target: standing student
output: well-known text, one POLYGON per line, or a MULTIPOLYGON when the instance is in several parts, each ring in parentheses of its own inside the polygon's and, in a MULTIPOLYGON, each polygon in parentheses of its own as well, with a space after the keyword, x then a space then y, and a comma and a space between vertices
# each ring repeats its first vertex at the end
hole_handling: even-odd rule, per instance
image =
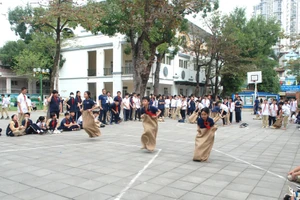
POLYGON ((125 97, 122 102, 124 111, 123 114, 124 112, 124 121, 128 121, 129 119, 130 109, 130 105, 129 94, 127 93, 126 92, 125 97))
POLYGON ((181 120, 182 120, 181 112, 182 100, 182 96, 180 95, 178 96, 177 97, 176 102, 176 106, 175 117, 175 119, 177 115, 180 121, 181 120))
POLYGON ((75 99, 76 107, 76 111, 75 109, 76 113, 76 120, 78 120, 78 119, 81 115, 82 114, 80 110, 81 106, 82 106, 82 102, 81 93, 82 92, 78 91, 77 90, 75 99))
POLYGON ((119 103, 119 110, 120 112, 119 113, 121 118, 121 112, 122 108, 121 110, 122 106, 122 101, 121 92, 119 91, 118 90, 117 95, 118 96, 114 97, 114 101, 116 101, 116 99, 119 103))
POLYGON ((171 98, 171 106, 170 104, 171 108, 171 113, 170 111, 171 115, 171 118, 174 119, 176 118, 175 112, 176 110, 176 101, 177 103, 176 98, 177 98, 175 94, 174 97, 171 98))
POLYGON ((259 107, 260 101, 259 102, 259 97, 256 97, 256 99, 254 103, 254 115, 256 115, 259 107))
POLYGON ((94 137, 98 137, 102 134, 101 133, 95 121, 95 119, 92 113, 93 113, 93 110, 97 108, 97 107, 94 101, 91 97, 91 93, 88 91, 87 90, 84 94, 84 96, 85 100, 83 101, 81 110, 82 114, 82 126, 83 128, 89 136, 89 137, 93 138, 94 137))
POLYGON ((206 95, 205 95, 203 100, 202 98, 202 103, 204 106, 205 107, 210 108, 211 102, 210 101, 212 100, 208 99, 208 96, 206 95))
POLYGON ((182 113, 180 113, 182 117, 181 122, 185 122, 187 109, 187 100, 185 96, 182 96, 182 97, 181 112, 182 113))
POLYGON ((142 144, 142 149, 146 149, 153 152, 156 146, 156 139, 157 135, 158 127, 157 117, 160 115, 161 111, 155 107, 149 105, 150 101, 149 97, 144 97, 142 98, 142 102, 143 108, 142 106, 141 112, 143 120, 144 132, 141 138, 142 144))
POLYGON ((271 127, 276 121, 277 114, 278 108, 276 99, 275 101, 274 99, 270 107, 270 112, 269 123, 269 127, 271 127))
POLYGON ((263 125, 262 128, 267 128, 268 126, 268 121, 270 113, 270 107, 266 98, 261 106, 262 108, 262 121, 263 125))
POLYGON ((215 132, 217 129, 214 122, 212 118, 209 117, 209 112, 210 112, 208 107, 204 107, 200 112, 200 116, 197 121, 197 134, 195 140, 195 147, 193 161, 202 162, 208 160, 209 157, 214 143, 214 138, 215 132))
POLYGON ((241 117, 242 103, 239 96, 238 96, 236 101, 234 102, 235 104, 235 115, 236 123, 240 123, 241 121, 241 117))
POLYGON ((18 116, 14 114, 14 115, 11 116, 11 121, 8 126, 6 131, 6 135, 9 136, 13 137, 14 136, 21 136, 25 134, 25 127, 21 125, 20 125, 18 118, 18 116))
POLYGON ((290 105, 288 104, 288 100, 285 100, 284 105, 282 107, 283 123, 283 129, 285 130, 287 128, 288 120, 289 117, 291 112, 290 111, 290 105))
POLYGON ((58 91, 54 90, 53 89, 52 93, 48 99, 50 113, 55 113, 57 117, 57 119, 59 119, 59 115, 62 109, 61 101, 58 95, 58 91))
POLYGON ((46 95, 44 98, 43 107, 43 111, 47 112, 45 111, 47 111, 48 103, 48 98, 46 95))
POLYGON ((169 117, 170 111, 171 98, 170 97, 172 96, 166 96, 165 101, 165 106, 164 117, 169 117))
MULTIPOLYGON (((8 104, 8 110, 10 110, 11 99, 10 94, 8 94, 6 100, 7 98, 8 104)), ((8 119, 9 119, 9 118, 8 117, 8 119)))
POLYGON ((291 113, 291 119, 292 121, 292 116, 295 115, 296 117, 297 106, 298 108, 297 101, 295 99, 291 99, 290 107, 291 113))
POLYGON ((232 123, 233 117, 233 113, 235 109, 235 103, 234 103, 232 98, 230 98, 228 103, 229 113, 230 111, 229 115, 229 119, 230 125, 232 123))
POLYGON ((141 120, 141 105, 140 94, 137 94, 136 103, 135 101, 136 109, 135 116, 135 120, 137 120, 137 116, 140 122, 141 120))
POLYGON ((159 96, 158 97, 159 101, 158 99, 158 108, 161 112, 159 117, 162 118, 164 116, 165 108, 165 101, 161 95, 159 96))
POLYGON ((131 97, 129 98, 130 104, 130 109, 129 120, 130 120, 132 121, 135 116, 136 108, 136 93, 132 93, 131 97))
POLYGON ((68 111, 70 111, 68 112, 72 111, 76 112, 76 106, 77 108, 76 101, 74 95, 74 93, 72 92, 71 91, 70 96, 69 100, 66 102, 67 110, 68 111))
POLYGON ((100 108, 100 112, 99 121, 103 123, 104 124, 106 124, 106 120, 108 108, 108 100, 106 92, 106 89, 102 89, 102 93, 103 94, 99 95, 98 100, 100 108))
POLYGON ((6 99, 3 93, 1 96, 2 100, 1 105, 1 117, 0 119, 4 119, 4 112, 6 114, 6 118, 5 119, 9 119, 8 112, 7 113, 8 106, 8 102, 7 97, 6 99))
POLYGON ((228 107, 220 101, 217 103, 219 108, 220 108, 220 115, 222 119, 223 123, 223 127, 224 126, 226 125, 227 117, 226 117, 228 113, 228 107))
POLYGON ((28 111, 27 96, 26 98, 27 88, 25 87, 24 86, 21 90, 21 92, 17 98, 18 114, 19 123, 20 125, 24 118, 24 113, 27 113, 28 111))
POLYGON ((114 103, 114 101, 112 97, 111 98, 111 94, 108 90, 107 94, 108 104, 107 116, 106 121, 108 124, 111 120, 112 115, 111 117, 110 107, 110 104, 114 103))
POLYGON ((194 100, 194 96, 191 96, 190 101, 189 99, 188 106, 190 115, 193 114, 193 113, 196 109, 196 105, 194 100))

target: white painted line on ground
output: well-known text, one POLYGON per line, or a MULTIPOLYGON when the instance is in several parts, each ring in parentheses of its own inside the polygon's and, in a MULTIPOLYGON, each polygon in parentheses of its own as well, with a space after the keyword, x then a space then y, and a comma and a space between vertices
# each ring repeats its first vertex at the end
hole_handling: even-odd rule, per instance
POLYGON ((135 182, 144 172, 153 162, 158 156, 160 153, 162 149, 159 149, 158 151, 152 158, 143 168, 143 169, 139 171, 136 175, 128 184, 119 194, 115 199, 116 200, 120 200, 123 196, 132 186, 135 182))

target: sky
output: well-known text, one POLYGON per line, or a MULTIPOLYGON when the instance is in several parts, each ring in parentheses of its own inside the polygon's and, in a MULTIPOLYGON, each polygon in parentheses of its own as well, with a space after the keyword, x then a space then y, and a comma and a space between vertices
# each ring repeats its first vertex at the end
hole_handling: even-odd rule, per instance
MULTIPOLYGON (((6 41, 15 40, 19 39, 18 38, 13 31, 11 31, 10 25, 7 19, 7 13, 9 8, 13 9, 14 7, 19 6, 25 6, 27 2, 37 2, 40 0, 0 0, 0 25, 1 29, 0 36, 0 47, 4 45, 6 41)), ((250 19, 253 10, 253 6, 259 3, 260 0, 219 0, 220 4, 220 10, 225 14, 229 13, 236 7, 242 7, 246 8, 247 14, 247 15, 250 19)))

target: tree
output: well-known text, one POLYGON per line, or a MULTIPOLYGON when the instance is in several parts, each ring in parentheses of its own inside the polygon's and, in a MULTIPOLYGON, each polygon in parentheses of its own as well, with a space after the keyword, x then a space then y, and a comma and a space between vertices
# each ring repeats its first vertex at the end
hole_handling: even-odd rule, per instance
POLYGON ((93 10, 91 16, 91 21, 85 21, 84 26, 95 33, 100 31, 105 34, 112 35, 119 33, 124 34, 127 38, 132 50, 132 60, 134 68, 133 81, 134 79, 134 91, 144 96, 152 65, 154 65, 156 50, 158 46, 163 44, 169 40, 169 35, 175 36, 178 29, 183 23, 185 14, 196 13, 203 11, 204 13, 209 12, 215 7, 217 7, 217 2, 208 0, 198 1, 200 0, 184 0, 180 1, 174 0, 170 2, 163 0, 138 0, 134 1, 116 0, 109 0, 99 3, 93 2, 88 5, 87 8, 93 10), (95 26, 91 26, 91 24, 95 24, 95 26))
POLYGON ((26 45, 23 40, 20 40, 16 41, 10 41, 6 42, 4 46, 1 48, 0 49, 0 59, 3 65, 10 67, 15 65, 15 62, 14 57, 20 54, 26 47, 26 45))
POLYGON ((29 7, 23 8, 17 7, 16 9, 9 11, 9 20, 13 28, 19 36, 24 37, 24 33, 26 33, 28 25, 31 29, 29 30, 36 30, 44 33, 49 35, 53 35, 55 39, 55 53, 53 59, 53 65, 51 68, 51 82, 50 89, 53 90, 54 88, 58 89, 58 76, 59 71, 62 36, 64 31, 67 27, 76 27, 77 23, 82 17, 81 7, 71 1, 67 0, 52 0, 46 5, 40 5, 40 7, 34 8, 29 7), (14 16, 14 18, 11 17, 14 16))
POLYGON ((280 86, 279 79, 275 70, 274 69, 275 65, 276 67, 278 63, 274 60, 266 57, 262 57, 257 64, 258 68, 262 71, 262 83, 258 84, 258 90, 261 91, 274 93, 278 93, 280 90, 280 86))

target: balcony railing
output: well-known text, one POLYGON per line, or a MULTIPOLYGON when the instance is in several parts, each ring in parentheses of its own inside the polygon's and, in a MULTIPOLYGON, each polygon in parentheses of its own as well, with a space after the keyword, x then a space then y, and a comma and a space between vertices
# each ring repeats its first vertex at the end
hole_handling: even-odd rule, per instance
POLYGON ((96 76, 96 69, 89 69, 87 70, 88 72, 88 76, 96 76))
POLYGON ((124 75, 129 74, 133 74, 133 66, 128 66, 130 67, 122 67, 122 74, 126 74, 124 75))
POLYGON ((110 68, 104 68, 104 76, 111 75, 112 75, 112 71, 113 69, 109 67, 110 68))

